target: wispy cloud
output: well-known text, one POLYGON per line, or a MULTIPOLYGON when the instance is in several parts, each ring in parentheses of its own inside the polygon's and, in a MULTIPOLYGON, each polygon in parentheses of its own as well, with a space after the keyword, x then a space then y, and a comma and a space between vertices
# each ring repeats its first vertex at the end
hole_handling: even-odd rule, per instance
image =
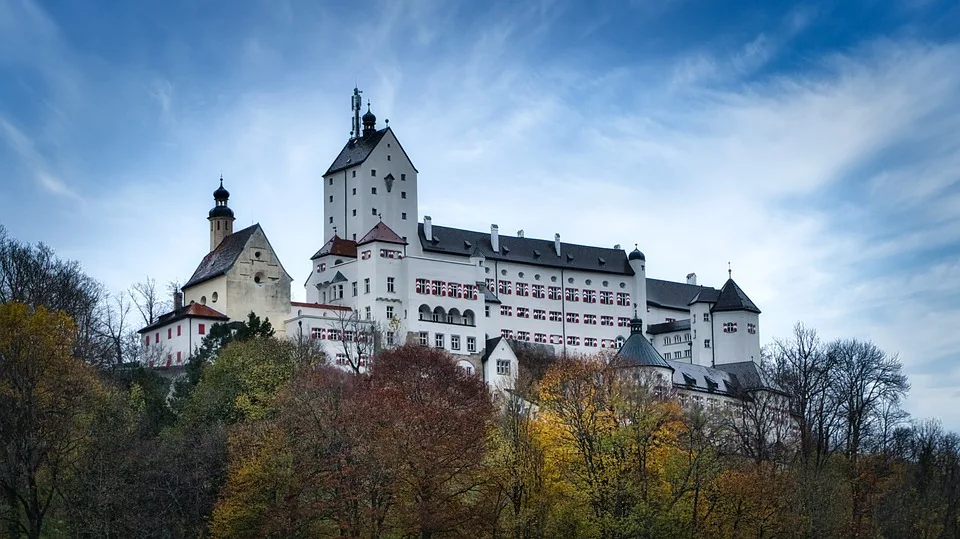
POLYGON ((47 192, 62 197, 82 201, 81 197, 71 189, 61 180, 52 174, 44 157, 36 150, 34 142, 15 126, 4 118, 0 116, 0 132, 8 145, 19 157, 23 165, 29 172, 38 186, 47 192))

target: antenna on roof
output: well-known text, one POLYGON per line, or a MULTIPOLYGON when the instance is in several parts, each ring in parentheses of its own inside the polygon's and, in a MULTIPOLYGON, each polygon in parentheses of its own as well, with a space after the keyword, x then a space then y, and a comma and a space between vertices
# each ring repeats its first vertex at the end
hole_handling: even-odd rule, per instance
POLYGON ((360 117, 360 112, 362 105, 362 100, 360 96, 362 92, 358 88, 356 84, 351 99, 351 110, 353 114, 351 138, 359 138, 361 132, 360 117))

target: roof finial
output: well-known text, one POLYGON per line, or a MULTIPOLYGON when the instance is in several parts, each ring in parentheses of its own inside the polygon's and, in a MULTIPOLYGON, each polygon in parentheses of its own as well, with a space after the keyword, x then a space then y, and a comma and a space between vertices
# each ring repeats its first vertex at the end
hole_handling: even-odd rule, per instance
POLYGON ((380 221, 381 223, 382 221, 382 212, 378 212, 378 217, 380 221))
POLYGON ((728 278, 731 279, 732 279, 732 271, 731 264, 728 260, 728 278))

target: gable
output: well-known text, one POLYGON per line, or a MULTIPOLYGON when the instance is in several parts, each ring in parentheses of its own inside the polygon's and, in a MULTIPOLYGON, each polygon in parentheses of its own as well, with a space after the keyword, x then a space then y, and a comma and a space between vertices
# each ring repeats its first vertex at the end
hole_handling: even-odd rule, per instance
POLYGON ((193 274, 182 289, 186 289, 224 274, 233 267, 240 255, 255 232, 261 227, 258 223, 233 233, 223 239, 219 245, 205 256, 193 274))

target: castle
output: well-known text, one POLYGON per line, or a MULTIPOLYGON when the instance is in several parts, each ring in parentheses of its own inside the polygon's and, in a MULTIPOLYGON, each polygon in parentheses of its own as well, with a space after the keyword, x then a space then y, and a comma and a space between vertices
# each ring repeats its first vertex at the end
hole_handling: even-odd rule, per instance
POLYGON ((646 259, 641 250, 569 244, 556 234, 552 240, 502 234, 494 223, 488 233, 435 224, 429 215, 418 220, 418 171, 390 126, 380 128, 370 108, 361 116, 360 91, 353 89, 351 136, 322 177, 324 229, 306 281, 306 302, 291 302, 291 279, 259 224, 234 232, 234 217, 223 181, 213 194, 215 204, 208 214, 210 249, 183 288, 172 311, 140 331, 145 347, 162 347, 155 365, 181 366, 213 323, 244 320, 250 311, 267 318, 289 338, 317 340, 337 365, 364 368, 375 347, 412 343, 448 350, 462 368, 480 374, 492 387, 511 387, 517 372, 517 342, 553 348, 558 354, 593 354, 605 349, 617 354, 623 365, 662 370, 675 386, 705 400, 727 397, 752 385, 764 385, 756 365, 760 361, 759 309, 730 277, 719 289, 698 284, 694 273, 680 283, 646 277, 646 259), (353 345, 373 339, 375 346, 353 345))

